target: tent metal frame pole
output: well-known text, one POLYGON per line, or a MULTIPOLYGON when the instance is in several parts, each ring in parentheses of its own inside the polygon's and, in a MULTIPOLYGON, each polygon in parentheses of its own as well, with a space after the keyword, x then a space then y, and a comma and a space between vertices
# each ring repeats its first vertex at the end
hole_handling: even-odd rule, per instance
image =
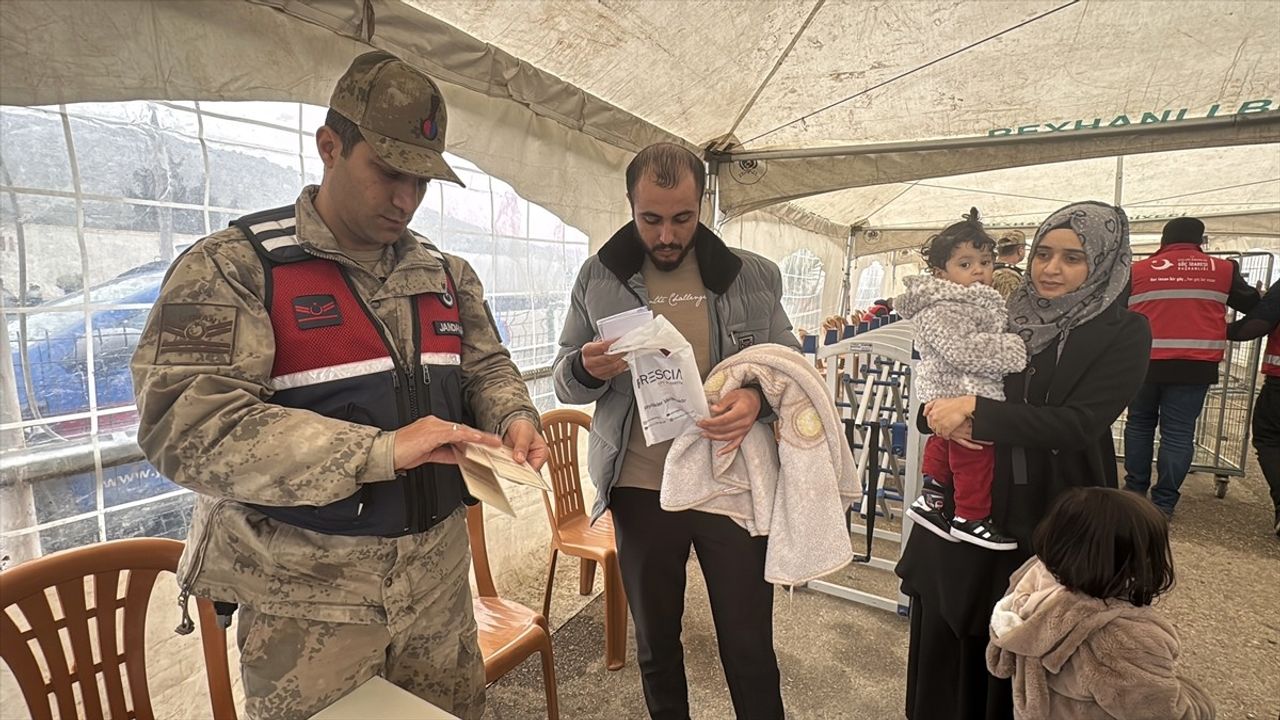
POLYGON ((1114 197, 1114 205, 1118 207, 1122 206, 1124 170, 1124 155, 1116 156, 1116 175, 1114 197))
POLYGON ((709 196, 712 212, 712 226, 718 235, 727 219, 720 207, 720 193, 718 171, 719 163, 715 161, 706 162, 708 168, 706 178, 707 187, 703 194, 709 196))
MULTIPOLYGON (((988 136, 905 142, 896 142, 814 148, 788 148, 754 151, 732 151, 713 154, 718 162, 736 162, 748 160, 777 160, 868 155, 898 152, 918 152, 1002 146, 1010 144, 1024 144, 1031 146, 1042 142, 1057 141, 1066 136, 1078 137, 1082 143, 1094 139, 1122 137, 1142 137, 1210 130, 1229 130, 1239 126, 1253 124, 1280 124, 1280 113, 1273 112, 1212 118, 1200 118, 1159 125, 1133 125, 1092 130, 1069 131, 1035 134, 988 136)), ((1212 142, 1206 142, 1205 147, 1213 146, 1212 142)))
POLYGON ((839 312, 841 316, 847 317, 851 309, 851 295, 852 289, 851 276, 855 234, 858 229, 854 226, 850 226, 845 246, 844 269, 839 307, 839 312))

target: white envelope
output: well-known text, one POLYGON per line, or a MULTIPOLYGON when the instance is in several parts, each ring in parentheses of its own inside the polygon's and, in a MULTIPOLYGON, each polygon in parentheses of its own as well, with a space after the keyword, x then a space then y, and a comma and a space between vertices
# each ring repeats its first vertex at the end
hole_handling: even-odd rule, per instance
POLYGON ((601 340, 611 340, 621 337, 631 330, 643 326, 652 320, 654 316, 651 310, 646 307, 640 307, 598 320, 597 325, 601 340))

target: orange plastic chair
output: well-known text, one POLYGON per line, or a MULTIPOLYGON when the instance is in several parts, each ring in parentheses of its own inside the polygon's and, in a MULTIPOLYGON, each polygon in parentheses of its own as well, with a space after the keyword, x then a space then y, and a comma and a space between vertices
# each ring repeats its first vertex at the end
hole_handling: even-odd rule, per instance
POLYGON ((557 409, 542 415, 543 434, 549 449, 549 467, 554 500, 543 492, 544 504, 551 528, 552 541, 543 609, 544 616, 549 616, 558 552, 580 558, 579 593, 585 596, 592 592, 597 564, 604 567, 605 623, 605 657, 608 670, 618 671, 625 665, 628 609, 616 548, 612 517, 608 511, 592 526, 585 511, 578 454, 579 433, 590 430, 590 417, 577 409, 557 409))
MULTIPOLYGON (((185 544, 172 539, 138 538, 107 542, 51 554, 0 572, 0 601, 5 611, 0 626, 0 653, 18 682, 33 720, 52 720, 54 703, 60 718, 101 718, 150 720, 154 718, 147 681, 145 643, 148 602, 159 572, 175 572, 185 544), (55 589, 59 614, 45 591, 55 589), (62 636, 69 640, 71 658, 67 657, 62 636), (83 716, 77 712, 77 695, 82 699, 83 716), (116 638, 121 625, 123 648, 116 638), (86 591, 92 587, 92 607, 86 591), (99 690, 99 674, 106 697, 99 690), (95 645, 101 660, 95 661, 95 645)), ((199 625, 213 714, 219 720, 237 718, 228 667, 225 631, 218 627, 212 602, 198 598, 199 625)))
POLYGON ((500 598, 497 593, 488 562, 482 506, 477 504, 468 508, 467 523, 478 597, 473 598, 474 612, 478 628, 478 639, 484 663, 487 683, 494 682, 519 665, 534 652, 541 653, 548 719, 555 720, 559 718, 557 687, 551 638, 545 617, 518 603, 500 598))

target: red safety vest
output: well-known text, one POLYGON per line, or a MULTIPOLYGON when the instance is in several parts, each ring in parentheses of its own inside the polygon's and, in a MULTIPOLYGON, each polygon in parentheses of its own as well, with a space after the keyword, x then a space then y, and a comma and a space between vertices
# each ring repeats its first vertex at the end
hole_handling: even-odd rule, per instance
POLYGON ((1128 305, 1131 309, 1148 317, 1152 334, 1151 360, 1187 360, 1221 362, 1227 349, 1225 309, 1234 278, 1233 264, 1226 260, 1210 257, 1193 244, 1172 244, 1163 247, 1150 258, 1134 263, 1132 270, 1132 290, 1128 305))
POLYGON ((1265 375, 1273 377, 1280 377, 1280 325, 1269 334, 1269 336, 1265 351, 1262 368, 1265 375))

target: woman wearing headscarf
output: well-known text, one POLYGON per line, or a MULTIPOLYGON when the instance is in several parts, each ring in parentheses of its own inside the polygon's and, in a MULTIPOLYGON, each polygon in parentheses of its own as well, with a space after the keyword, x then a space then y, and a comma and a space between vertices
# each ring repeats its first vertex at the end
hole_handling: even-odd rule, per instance
POLYGON ((926 406, 925 417, 933 432, 952 441, 995 443, 996 461, 992 487, 992 520, 1019 541, 1017 551, 994 553, 966 543, 951 543, 922 529, 914 529, 897 568, 903 591, 912 599, 906 709, 909 720, 1004 720, 1013 718, 1012 684, 988 674, 985 658, 991 610, 1006 590, 1010 574, 1031 557, 1031 533, 1061 492, 1075 486, 1117 487, 1116 457, 1110 428, 1140 386, 1146 371, 1151 339, 1146 319, 1126 309, 1131 256, 1128 219, 1122 209, 1097 202, 1074 203, 1051 214, 1038 229, 1031 247, 1029 272, 1008 302, 1010 330, 1027 341, 1028 368, 1005 378, 1005 402, 971 396, 938 399, 926 406))

